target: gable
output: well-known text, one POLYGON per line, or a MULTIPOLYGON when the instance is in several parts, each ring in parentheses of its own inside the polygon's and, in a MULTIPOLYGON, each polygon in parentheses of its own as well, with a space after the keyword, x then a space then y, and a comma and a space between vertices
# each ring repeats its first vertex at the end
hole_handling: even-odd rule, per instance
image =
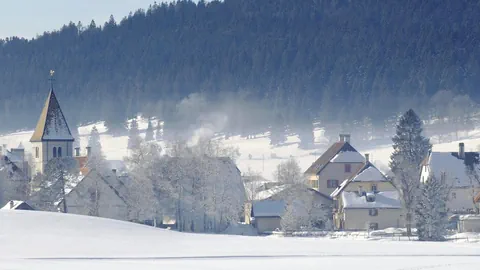
POLYGON ((347 142, 336 142, 316 160, 305 172, 305 174, 317 174, 330 162, 347 163, 360 163, 365 161, 364 157, 353 147, 347 142))
POLYGON ((68 203, 83 204, 89 200, 90 192, 92 188, 98 190, 100 193, 100 201, 104 200, 110 202, 108 203, 117 204, 128 205, 127 201, 123 194, 114 186, 113 179, 108 179, 100 174, 94 170, 91 170, 66 196, 68 203))

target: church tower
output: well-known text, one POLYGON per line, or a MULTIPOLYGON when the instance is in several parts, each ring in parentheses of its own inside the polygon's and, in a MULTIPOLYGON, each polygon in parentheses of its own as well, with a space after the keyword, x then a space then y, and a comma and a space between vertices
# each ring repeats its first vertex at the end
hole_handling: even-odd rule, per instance
POLYGON ((54 92, 53 79, 54 71, 50 71, 51 88, 44 106, 34 132, 30 140, 32 147, 33 164, 32 165, 32 176, 38 173, 43 174, 47 163, 52 159, 59 157, 72 156, 73 144, 74 140, 54 92))

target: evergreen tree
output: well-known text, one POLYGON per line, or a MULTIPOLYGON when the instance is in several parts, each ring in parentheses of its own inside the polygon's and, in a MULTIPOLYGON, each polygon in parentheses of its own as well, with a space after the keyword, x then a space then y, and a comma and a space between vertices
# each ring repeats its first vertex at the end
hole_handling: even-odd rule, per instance
POLYGON ((149 117, 148 121, 148 125, 145 136, 145 141, 153 141, 154 139, 154 132, 152 123, 149 117))
POLYGON ((88 146, 91 147, 91 155, 99 156, 103 156, 102 147, 99 133, 96 127, 97 126, 93 126, 88 141, 88 146))
POLYGON ((405 221, 407 228, 407 233, 410 237, 411 233, 412 216, 415 208, 415 198, 418 192, 419 184, 419 175, 421 163, 431 149, 432 146, 427 138, 422 135, 422 122, 414 111, 410 109, 400 118, 396 128, 396 133, 392 139, 394 150, 390 157, 390 161, 389 165, 394 175, 394 179, 400 191, 406 212, 405 217, 405 221))
POLYGON ((286 130, 283 118, 280 114, 277 114, 274 120, 270 129, 270 145, 274 145, 273 146, 281 144, 285 142, 287 138, 286 134, 286 130))
POLYGON ((141 139, 139 135, 138 124, 136 118, 134 118, 131 120, 128 138, 128 149, 136 149, 141 141, 141 139))
POLYGON ((446 226, 448 221, 447 214, 446 202, 448 199, 448 188, 443 177, 440 181, 432 175, 426 182, 421 184, 421 194, 418 200, 416 210, 416 224, 419 241, 443 241, 446 233, 446 226))
POLYGON ((296 122, 297 123, 296 127, 297 131, 300 141, 299 148, 304 149, 310 149, 314 147, 314 140, 315 142, 314 133, 314 129, 313 122, 311 118, 309 113, 304 113, 302 118, 301 116, 296 122))

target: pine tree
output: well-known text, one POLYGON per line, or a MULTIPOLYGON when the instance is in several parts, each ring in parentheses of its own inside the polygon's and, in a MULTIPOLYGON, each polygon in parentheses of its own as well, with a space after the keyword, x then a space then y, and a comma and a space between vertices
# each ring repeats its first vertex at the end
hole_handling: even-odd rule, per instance
POLYGON ((128 141, 128 149, 134 149, 138 147, 141 140, 140 139, 138 127, 138 124, 136 118, 133 118, 130 125, 128 141))
POLYGON ((314 128, 312 120, 308 113, 304 113, 298 121, 297 127, 296 127, 299 137, 300 141, 299 148, 304 149, 309 149, 313 148, 315 139, 314 136, 314 128))
POLYGON ((278 145, 283 143, 287 140, 286 131, 283 118, 280 114, 277 114, 277 115, 274 120, 270 129, 270 145, 278 145))
POLYGON ((97 156, 101 156, 103 155, 102 150, 102 146, 100 140, 100 136, 96 126, 92 126, 94 127, 92 128, 88 142, 88 145, 91 149, 91 154, 97 156))
POLYGON ((432 175, 426 182, 421 185, 421 194, 418 201, 415 213, 416 213, 416 224, 418 236, 420 241, 443 241, 446 231, 446 225, 448 221, 447 214, 446 202, 448 199, 448 188, 443 177, 440 181, 432 175))
POLYGON ((150 119, 148 121, 148 125, 145 136, 145 141, 153 141, 154 139, 154 132, 152 123, 150 119))
POLYGON ((415 206, 415 198, 417 194, 419 186, 419 175, 421 163, 431 149, 432 145, 430 144, 429 139, 422 136, 422 122, 414 111, 410 109, 400 118, 396 128, 396 133, 392 139, 394 150, 390 157, 390 167, 395 177, 394 178, 400 190, 406 213, 405 216, 405 221, 407 228, 407 234, 411 236, 411 229, 412 217, 415 206))

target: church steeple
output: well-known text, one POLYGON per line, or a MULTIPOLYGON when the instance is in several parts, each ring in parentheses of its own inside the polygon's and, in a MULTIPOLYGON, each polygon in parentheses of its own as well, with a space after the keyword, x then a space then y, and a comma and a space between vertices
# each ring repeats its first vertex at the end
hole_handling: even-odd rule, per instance
POLYGON ((29 142, 54 141, 75 141, 71 133, 66 120, 64 116, 54 92, 53 86, 54 78, 54 70, 50 71, 50 76, 51 88, 48 96, 38 121, 34 132, 29 142))

